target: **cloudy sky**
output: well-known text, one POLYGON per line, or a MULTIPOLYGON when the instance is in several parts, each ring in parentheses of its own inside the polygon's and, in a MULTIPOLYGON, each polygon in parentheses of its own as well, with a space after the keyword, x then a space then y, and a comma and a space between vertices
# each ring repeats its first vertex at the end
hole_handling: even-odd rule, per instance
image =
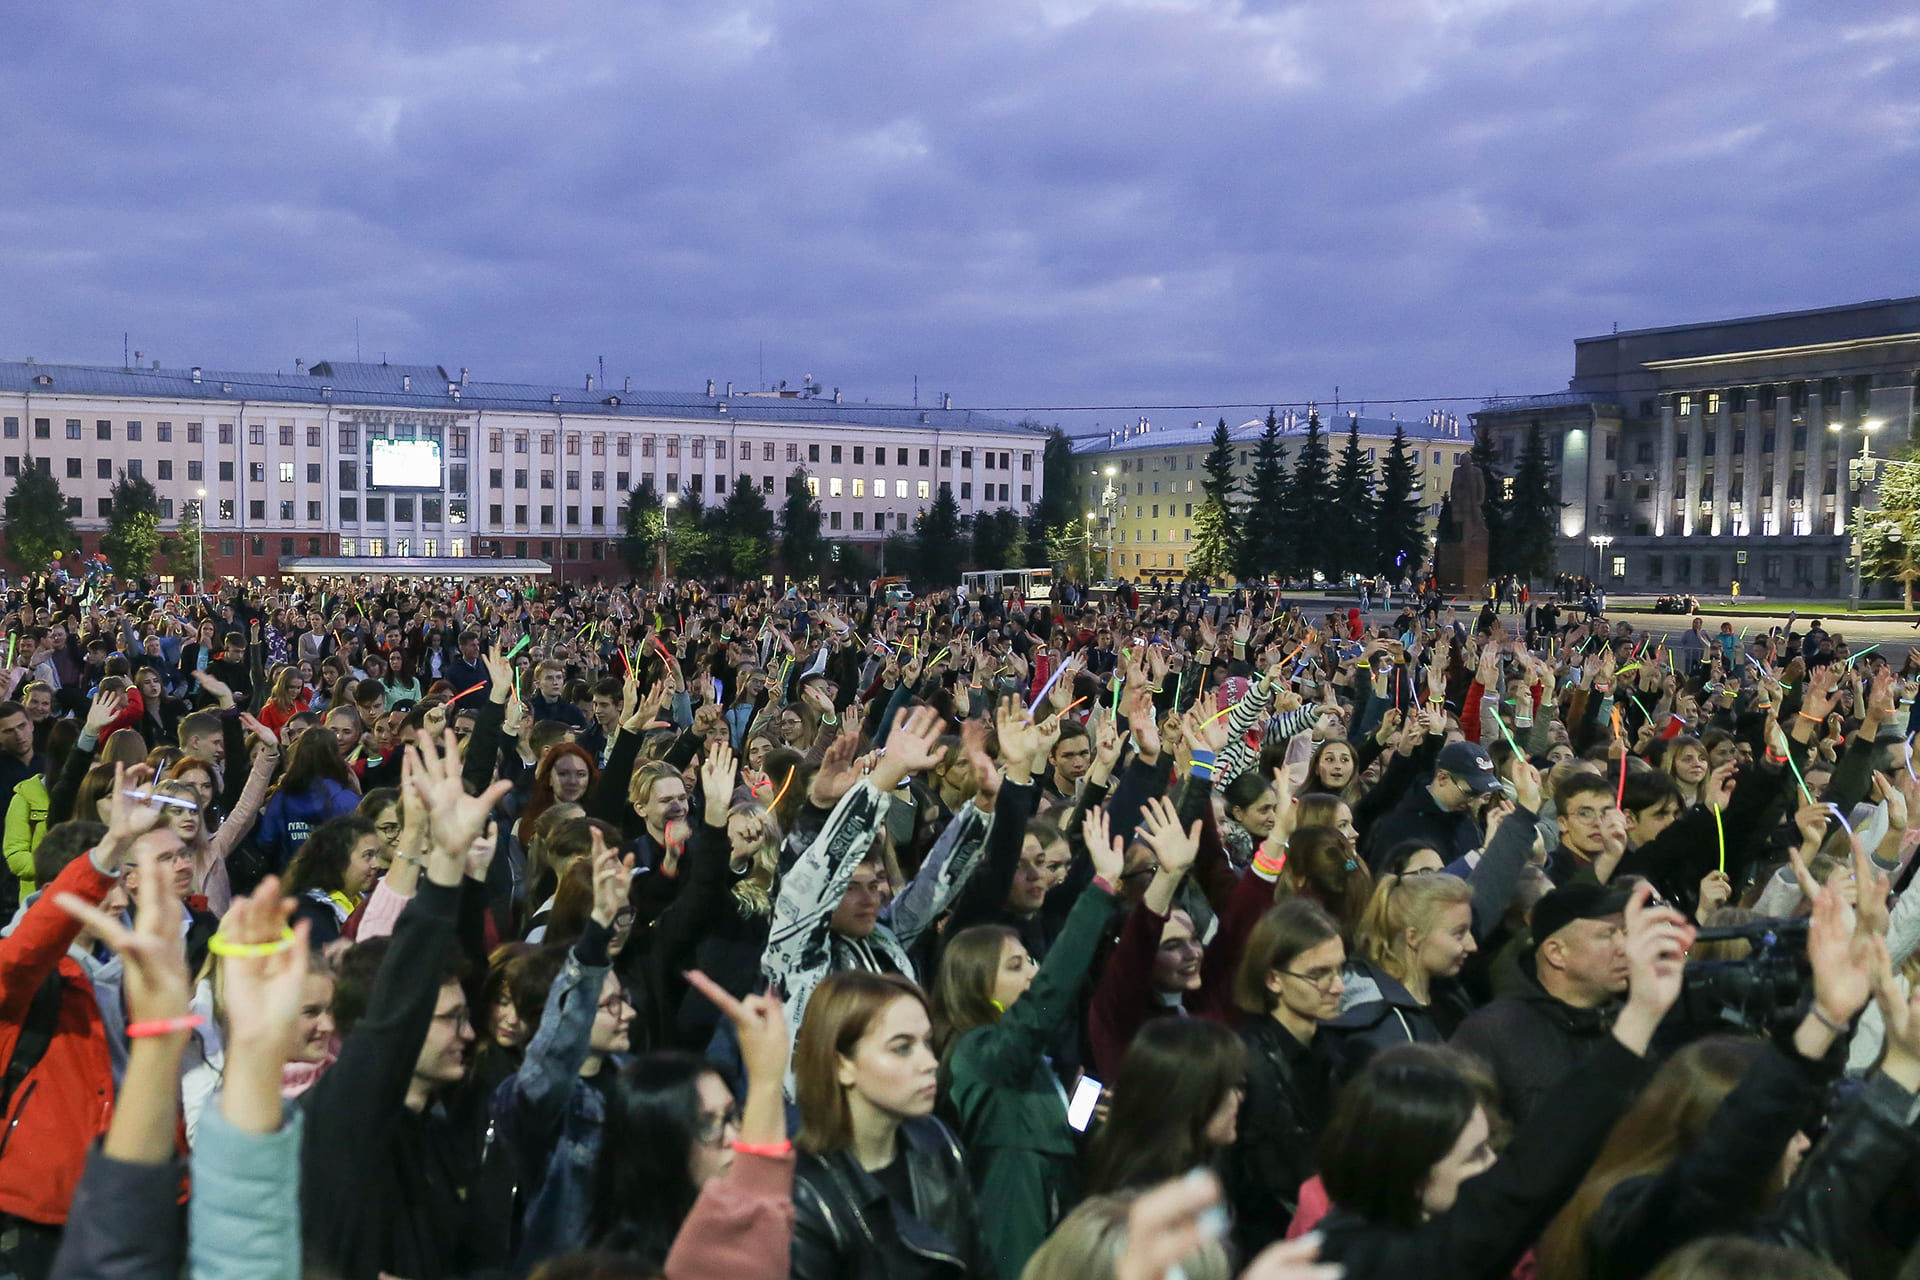
MULTIPOLYGON (((14 7, 0 59, 7 89, 0 111, 0 356, 119 364, 122 337, 167 364, 266 370, 361 350, 373 358, 472 366, 475 376, 571 381, 596 368, 651 389, 805 376, 877 402, 940 394, 973 407, 1176 405, 1358 398, 1414 417, 1440 398, 1561 389, 1576 335, 1920 292, 1915 242, 1920 20, 1911 4, 1818 0, 871 0, 652 3, 647 0, 341 0, 325 5, 199 0, 192 5, 57 4, 14 7)), ((1128 419, 1125 409, 1037 416, 1078 426, 1128 419)))

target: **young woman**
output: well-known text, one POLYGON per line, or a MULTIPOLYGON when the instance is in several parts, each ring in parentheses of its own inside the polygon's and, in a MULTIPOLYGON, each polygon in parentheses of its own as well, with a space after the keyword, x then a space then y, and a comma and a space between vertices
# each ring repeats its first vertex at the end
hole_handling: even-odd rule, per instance
POLYGON ((340 938, 343 925, 373 886, 379 868, 380 838, 370 822, 350 814, 321 824, 303 844, 288 869, 284 891, 297 902, 293 918, 311 921, 310 943, 317 950, 340 938))
POLYGON ((1221 836, 1234 869, 1241 872, 1252 863, 1255 851, 1273 830, 1278 813, 1280 798, 1278 791, 1262 771, 1256 769, 1243 772, 1227 785, 1223 793, 1227 816, 1221 830, 1221 836))
POLYGON ((305 682, 298 667, 285 667, 274 678, 270 694, 258 717, 261 723, 278 734, 290 717, 299 712, 309 710, 310 701, 305 682))
POLYGON ((1303 792, 1329 794, 1351 805, 1357 801, 1365 791, 1353 745, 1341 737, 1321 742, 1313 751, 1303 792))
POLYGON ((1104 823, 1089 815, 1086 838, 1096 877, 1074 903, 1062 931, 1037 967, 1017 933, 1004 925, 979 925, 959 931, 946 946, 934 992, 936 1023, 940 1028, 945 1092, 966 1145, 987 1242, 1001 1277, 1016 1276, 1074 1200, 1076 1141, 1067 1117, 1067 1100, 1047 1055, 1077 1020, 1078 995, 1113 910, 1125 852, 1120 841, 1109 837, 1104 823))
POLYGON ((1649 1073, 1643 1058, 1658 1024, 1677 999, 1693 930, 1675 910, 1648 906, 1652 888, 1642 884, 1626 909, 1631 992, 1608 1037, 1579 1072, 1568 1074, 1519 1127, 1497 1163, 1489 1143, 1490 1123, 1472 1083, 1454 1065, 1457 1054, 1434 1045, 1406 1045, 1382 1052, 1341 1093, 1319 1150, 1321 1177, 1336 1209, 1320 1222, 1322 1262, 1344 1265, 1347 1280, 1401 1280, 1414 1275, 1464 1280, 1499 1280, 1510 1275, 1521 1256, 1578 1184, 1616 1119, 1628 1108, 1649 1073))
POLYGON ((1700 802, 1702 788, 1710 772, 1707 749, 1699 738, 1687 736, 1674 739, 1668 744, 1661 761, 1662 769, 1672 778, 1680 793, 1683 807, 1691 807, 1700 802))
POLYGON ((1360 860, 1347 836, 1334 827, 1308 825, 1297 828, 1286 844, 1286 864, 1279 873, 1278 890, 1308 900, 1324 909, 1336 922, 1343 938, 1353 938, 1372 897, 1373 882, 1364 862, 1360 860))
MULTIPOLYGON (((737 998, 743 998, 762 984, 761 957, 765 950, 777 891, 781 830, 766 809, 757 800, 732 804, 726 815, 727 858, 731 887, 701 925, 694 953, 696 967, 737 998)), ((683 1044, 705 1044, 720 1021, 720 1010, 696 990, 689 990, 677 1011, 674 1032, 683 1044)))
POLYGON ((1236 1142, 1238 1117, 1246 1080, 1246 1049, 1239 1037, 1216 1023, 1197 1018, 1161 1018, 1144 1026, 1128 1049, 1113 1085, 1111 1114, 1088 1148, 1088 1190, 1097 1193, 1144 1188, 1210 1162, 1236 1142))
POLYGON ((1311 792, 1298 797, 1294 812, 1294 829, 1315 826, 1331 827, 1340 832, 1349 841, 1357 844, 1358 834, 1352 811, 1348 803, 1337 796, 1324 792, 1311 792))
POLYGON ((1476 947, 1472 925, 1473 888, 1464 880, 1438 871, 1401 876, 1383 875, 1354 935, 1356 955, 1348 966, 1342 1012, 1326 1026, 1337 1034, 1342 1076, 1351 1076, 1374 1052, 1403 1043, 1442 1044, 1470 1009, 1467 997, 1454 980, 1476 947))
POLYGON ((962 1151, 949 1129, 932 1115, 938 1090, 938 1061, 932 1049, 929 1010, 919 988, 903 977, 854 971, 829 976, 812 990, 795 1047, 794 1078, 803 1127, 796 1144, 802 1153, 795 1174, 791 1274, 797 1280, 896 1280, 901 1277, 983 1280, 993 1275, 962 1151))
POLYGON ((1315 902, 1298 896, 1275 905, 1264 915, 1248 940, 1234 987, 1234 1004, 1246 1019, 1239 1030, 1248 1058, 1246 1096, 1225 1182, 1235 1210, 1236 1240, 1248 1258, 1286 1233, 1301 1187, 1316 1172, 1315 1149, 1332 1110, 1335 1093, 1331 1058, 1317 1032, 1320 1025, 1337 1014, 1344 987, 1345 948, 1339 923, 1315 902))
POLYGON ((334 732, 317 726, 301 734, 293 746, 281 784, 262 810, 258 841, 275 871, 286 867, 312 830, 330 819, 351 815, 360 801, 356 781, 342 759, 334 732))
POLYGON ((573 743, 555 743, 547 749, 535 770, 532 792, 521 815, 521 830, 528 830, 553 803, 581 805, 599 778, 599 770, 589 752, 573 743))

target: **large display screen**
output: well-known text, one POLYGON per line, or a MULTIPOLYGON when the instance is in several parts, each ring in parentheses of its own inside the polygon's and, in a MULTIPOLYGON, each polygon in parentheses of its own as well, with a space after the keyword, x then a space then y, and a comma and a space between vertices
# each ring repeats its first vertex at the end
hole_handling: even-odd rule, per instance
POLYGON ((373 488, 402 489, 440 489, 442 485, 441 445, 436 440, 376 439, 369 441, 369 485, 373 488))

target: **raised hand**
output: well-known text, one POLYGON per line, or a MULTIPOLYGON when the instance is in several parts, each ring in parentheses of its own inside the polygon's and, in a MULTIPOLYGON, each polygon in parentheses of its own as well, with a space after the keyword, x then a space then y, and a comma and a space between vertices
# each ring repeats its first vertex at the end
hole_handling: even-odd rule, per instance
POLYGON ((1104 808, 1096 805, 1088 809, 1083 820, 1083 837, 1097 878, 1103 879, 1109 886, 1117 891, 1123 874, 1125 850, 1121 838, 1111 834, 1108 816, 1104 808))
POLYGON ((974 801, 977 808, 984 812, 993 812, 1002 784, 1002 774, 986 749, 987 727, 985 721, 970 717, 961 727, 962 749, 969 763, 977 785, 974 801))
POLYGON ((727 743, 715 743, 709 748, 700 768, 701 782, 705 798, 705 820, 709 826, 725 828, 728 811, 731 807, 736 766, 734 753, 727 743))
POLYGON ((896 789, 910 773, 931 769, 944 759, 945 752, 940 743, 943 727, 940 714, 928 706, 908 711, 902 710, 887 741, 885 754, 873 772, 873 785, 882 792, 896 789))
POLYGON ((1166 797, 1156 797, 1149 801, 1143 812, 1144 824, 1143 838, 1154 850, 1162 872, 1176 877, 1185 873, 1198 857, 1201 823, 1198 819, 1188 828, 1182 828, 1175 806, 1166 797))
POLYGON ((128 700, 127 690, 108 691, 103 688, 95 693, 85 721, 85 729, 97 738, 104 729, 125 710, 128 700))
POLYGON ((101 857, 117 865, 126 858, 139 838, 157 825, 163 812, 160 806, 134 793, 150 781, 155 773, 150 766, 116 764, 114 791, 110 807, 107 834, 100 843, 101 857))
POLYGON ((514 671, 500 642, 496 642, 482 653, 482 660, 491 680, 490 699, 496 702, 505 702, 514 685, 514 671))
POLYGON ((786 1132, 782 1095, 790 1045, 781 999, 770 991, 737 999, 698 969, 686 972, 687 983, 714 1004, 732 1022, 748 1078, 747 1098, 742 1115, 740 1135, 742 1142, 758 1145, 777 1144, 785 1140, 786 1132))
POLYGON ((432 836, 427 875, 436 883, 455 888, 464 873, 469 848, 483 833, 494 804, 511 789, 510 781, 496 781, 479 796, 468 796, 463 784, 457 740, 452 730, 444 730, 442 747, 437 750, 428 736, 418 733, 408 751, 414 762, 411 782, 430 818, 432 836))
MULTIPOLYGON (((193 982, 187 967, 181 924, 184 910, 179 896, 165 889, 155 849, 143 846, 137 855, 141 883, 147 890, 139 894, 134 927, 130 930, 94 905, 70 893, 61 893, 55 901, 60 908, 92 930, 95 935, 123 958, 126 1000, 130 1022, 143 1023, 183 1018, 188 1016, 193 982)), ((185 1030, 170 1034, 185 1036, 185 1030)))
POLYGON ((1678 911, 1664 904, 1654 905, 1652 884, 1642 881, 1635 886, 1626 906, 1626 950, 1630 973, 1627 1004, 1615 1021, 1614 1038, 1637 1055, 1644 1055, 1656 1028, 1678 998, 1683 979, 1686 955, 1697 932, 1678 911))
POLYGON ((296 1024, 302 1004, 302 986, 308 970, 308 921, 299 922, 291 939, 286 939, 286 924, 295 902, 280 895, 280 880, 269 875, 247 897, 235 899, 220 925, 219 936, 241 949, 219 957, 227 1020, 225 1035, 230 1055, 243 1046, 272 1057, 273 1082, 277 1087, 279 1068, 296 1048, 296 1024), (251 950, 283 943, 279 949, 256 954, 251 950))
MULTIPOLYGON (((1813 897, 1813 913, 1808 932, 1807 955, 1813 970, 1814 1004, 1809 1019, 1818 1029, 1803 1027, 1824 1043, 1807 1056, 1819 1057, 1833 1037, 1832 1026, 1845 1027, 1871 996, 1874 978, 1872 935, 1859 933, 1848 919, 1848 911, 1837 884, 1821 885, 1813 897)), ((1861 885, 1861 895, 1864 902, 1866 886, 1861 885)))
POLYGON ((617 848, 609 848, 602 833, 597 827, 592 832, 592 850, 593 904, 590 918, 604 929, 611 929, 620 910, 628 903, 632 880, 633 857, 629 855, 623 858, 617 848))
POLYGON ((468 879, 484 883, 498 848, 496 823, 489 819, 485 828, 467 847, 465 855, 464 873, 468 879))
POLYGON ((1136 750, 1142 762, 1150 764, 1158 759, 1161 748, 1161 740, 1151 693, 1141 682, 1129 682, 1123 695, 1125 711, 1136 750))
POLYGON ((830 809, 859 781, 855 764, 858 747, 858 735, 850 731, 838 734, 823 754, 821 762, 808 787, 808 799, 819 808, 830 809))

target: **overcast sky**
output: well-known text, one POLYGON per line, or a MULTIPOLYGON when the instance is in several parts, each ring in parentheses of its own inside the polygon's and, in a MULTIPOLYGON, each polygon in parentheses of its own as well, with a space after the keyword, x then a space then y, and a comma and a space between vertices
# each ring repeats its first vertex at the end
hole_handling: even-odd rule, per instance
MULTIPOLYGON (((1920 18, 1911 4, 1838 0, 1131 0, 833 0, 827 3, 338 0, 324 5, 199 0, 187 5, 14 5, 0 52, 0 357, 119 364, 122 338, 168 365, 291 370, 294 359, 351 358, 357 329, 366 358, 472 366, 475 377, 578 381, 604 356, 609 378, 665 390, 736 381, 815 378, 859 401, 952 395, 966 407, 1167 405, 1344 398, 1417 417, 1435 399, 1563 389, 1577 335, 1919 293, 1915 255, 1920 18)), ((1078 428, 1131 414, 1039 415, 1078 428)), ((1165 409, 1156 424, 1219 415, 1165 409)))

